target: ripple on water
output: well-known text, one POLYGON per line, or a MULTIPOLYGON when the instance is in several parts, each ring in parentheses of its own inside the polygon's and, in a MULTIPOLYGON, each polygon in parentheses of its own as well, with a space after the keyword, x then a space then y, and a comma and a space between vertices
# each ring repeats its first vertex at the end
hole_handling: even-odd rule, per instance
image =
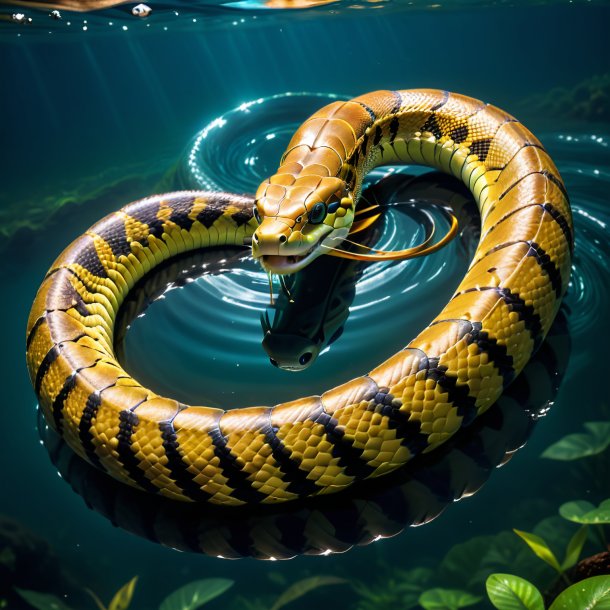
POLYGON ((608 298, 608 291, 610 264, 610 245, 608 241, 608 229, 610 218, 607 195, 610 189, 610 139, 607 135, 586 133, 550 134, 545 141, 564 179, 570 195, 575 227, 575 248, 570 286, 565 300, 570 309, 570 330, 573 335, 578 335, 598 324, 608 298))
MULTIPOLYGON (((267 313, 271 321, 279 313, 269 306, 268 278, 244 251, 237 255, 209 254, 210 260, 226 257, 225 263, 211 265, 201 276, 166 294, 133 323, 126 340, 124 362, 129 371, 156 391, 193 404, 208 404, 225 408, 255 404, 271 404, 320 391, 364 373, 406 345, 443 307, 465 272, 472 252, 474 231, 471 225, 464 236, 435 254, 411 261, 357 265, 346 274, 359 278, 354 290, 347 281, 334 288, 349 308, 349 318, 337 322, 343 329, 342 337, 329 347, 327 334, 317 362, 297 375, 274 368, 261 344, 263 337, 260 315, 267 313)), ((175 189, 198 188, 236 192, 254 192, 261 181, 273 173, 289 140, 300 123, 321 106, 342 96, 317 93, 289 93, 247 102, 211 122, 195 136, 173 178, 175 189)), ((608 179, 608 151, 604 137, 547 134, 543 139, 567 183, 572 198, 576 227, 576 249, 571 287, 568 296, 572 333, 579 333, 591 326, 602 307, 608 268, 607 211, 604 200, 608 179)), ((443 227, 444 217, 438 201, 463 207, 468 199, 440 179, 407 179, 383 201, 390 206, 374 236, 379 248, 403 249, 421 242, 423 231, 416 209, 426 209, 443 227)), ((369 185, 392 173, 422 174, 422 168, 378 169, 369 176, 369 185)))

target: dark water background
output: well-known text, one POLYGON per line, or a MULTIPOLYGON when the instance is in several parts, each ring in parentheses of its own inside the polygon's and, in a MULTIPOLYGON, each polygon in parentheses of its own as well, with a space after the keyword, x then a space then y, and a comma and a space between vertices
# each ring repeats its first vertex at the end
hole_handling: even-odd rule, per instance
MULTIPOLYGON (((26 537, 15 524, 46 540, 73 584, 93 588, 105 601, 130 577, 140 574, 134 609, 155 608, 166 593, 191 580, 216 576, 234 579, 235 587, 209 607, 248 608, 239 595, 258 608, 268 607, 287 585, 307 575, 329 573, 385 591, 404 569, 436 565, 455 544, 516 527, 528 530, 568 499, 590 499, 595 504, 609 495, 608 468, 584 479, 564 464, 539 459, 542 449, 587 421, 607 419, 608 257, 610 162, 608 4, 577 2, 518 7, 469 4, 428 9, 396 3, 355 11, 333 5, 309 11, 280 11, 183 8, 174 22, 169 10, 153 12, 146 24, 119 8, 100 14, 64 15, 60 25, 38 26, 47 13, 32 11, 35 28, 0 21, 0 127, 2 188, 0 192, 0 276, 3 329, 0 512, 12 521, 5 528, 17 539, 26 537), (187 163, 197 134, 216 117, 230 115, 239 127, 240 115, 228 112, 246 102, 293 90, 353 95, 379 88, 439 87, 485 99, 516 115, 540 137, 557 164, 571 196, 576 224, 576 251, 571 288, 565 300, 571 346, 568 367, 553 408, 535 429, 527 445, 474 496, 457 504, 432 523, 342 555, 298 558, 285 563, 233 562, 177 552, 127 534, 84 506, 83 501, 59 478, 37 436, 35 400, 24 364, 25 324, 30 305, 41 278, 58 252, 100 217, 133 199, 194 180, 187 163)), ((259 315, 267 305, 262 276, 247 261, 232 273, 204 278, 168 295, 133 325, 126 343, 128 368, 166 390, 237 405, 289 398, 321 389, 364 371, 393 353, 432 317, 451 293, 465 267, 455 244, 431 258, 367 272, 379 285, 373 293, 363 278, 343 336, 307 373, 293 375, 271 368, 261 347, 259 315), (405 335, 395 336, 391 320, 406 313, 405 335), (197 386, 199 370, 219 383, 197 386)), ((255 139, 257 125, 278 138, 257 144, 255 165, 244 164, 250 151, 218 128, 209 136, 207 172, 219 171, 222 188, 252 192, 277 159, 289 133, 287 119, 272 114, 264 100, 257 119, 242 128, 255 139)), ((357 608, 358 595, 346 588, 321 589, 293 607, 357 608)), ((306 118, 315 103, 308 97, 292 101, 295 125, 306 118)), ((408 221, 398 215, 386 225, 384 239, 396 246, 395 226, 408 231, 408 221)))

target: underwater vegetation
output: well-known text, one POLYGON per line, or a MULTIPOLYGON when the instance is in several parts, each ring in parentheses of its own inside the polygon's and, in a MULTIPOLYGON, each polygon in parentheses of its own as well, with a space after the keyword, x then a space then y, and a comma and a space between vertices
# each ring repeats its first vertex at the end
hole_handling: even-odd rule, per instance
MULTIPOLYGON (((222 578, 209 578, 195 581, 181 587, 166 597, 157 608, 160 610, 197 610, 224 593, 233 586, 234 581, 222 578)), ((321 575, 307 578, 298 581, 289 586, 282 594, 277 597, 271 606, 261 606, 244 599, 239 600, 238 607, 245 609, 257 608, 261 607, 267 610, 278 610, 314 590, 324 586, 346 584, 347 580, 338 577, 321 575)), ((137 575, 119 589, 106 606, 92 590, 86 589, 98 610, 128 610, 131 606, 138 579, 137 575)), ((16 589, 17 593, 32 608, 36 610, 74 610, 56 596, 30 590, 16 589)))
MULTIPOLYGON (((381 571, 389 577, 373 585, 361 583, 353 584, 360 597, 355 606, 357 610, 396 609, 455 610, 466 607, 477 608, 489 607, 484 597, 485 589, 492 605, 500 610, 575 610, 610 607, 610 499, 604 499, 596 505, 588 500, 574 500, 560 504, 557 515, 543 518, 529 532, 518 529, 473 538, 451 548, 436 566, 423 565, 407 571, 384 564, 381 571)), ((599 488, 607 493, 607 470, 609 441, 607 421, 594 421, 583 424, 585 431, 566 435, 544 450, 541 457, 574 465, 573 476, 587 480, 589 491, 599 488)), ((571 484, 570 473, 563 470, 562 486, 568 489, 581 488, 571 484)))
MULTIPOLYGON (((194 581, 169 594, 158 606, 159 610, 196 610, 222 595, 222 606, 231 610, 279 610, 283 608, 307 608, 318 590, 331 586, 341 592, 342 608, 353 610, 407 610, 417 608, 432 610, 484 609, 491 604, 499 610, 602 610, 610 607, 610 497, 594 503, 591 499, 571 499, 555 506, 555 513, 542 519, 532 527, 473 537, 450 548, 439 562, 423 559, 421 565, 407 569, 380 559, 370 573, 380 575, 366 583, 353 577, 344 567, 329 575, 307 575, 291 583, 284 574, 268 573, 272 587, 262 585, 246 597, 241 592, 232 594, 233 580, 210 578, 194 581)), ((134 577, 115 594, 107 605, 94 592, 82 587, 89 597, 89 604, 70 605, 52 593, 42 592, 49 584, 48 580, 29 584, 33 589, 24 588, 21 581, 14 580, 14 591, 25 604, 16 608, 40 610, 134 610, 138 607, 137 577, 134 577)), ((544 460, 587 464, 590 472, 595 472, 594 462, 606 463, 608 458, 607 421, 591 421, 582 426, 585 431, 568 434, 549 445, 542 453, 544 460)), ((515 513, 515 525, 528 522, 528 514, 540 500, 533 500, 515 513)), ((607 492, 606 481, 599 480, 590 486, 607 492)), ((564 480, 567 489, 574 489, 567 474, 564 480)), ((3 564, 9 547, 4 538, 3 564)), ((38 553, 54 555, 47 549, 38 553)), ((2 594, 8 598, 6 587, 2 594)))
POLYGON ((563 119, 570 118, 592 121, 610 121, 610 73, 595 75, 587 78, 571 88, 561 87, 554 88, 543 94, 538 94, 523 101, 522 106, 535 116, 549 116, 563 119))
POLYGON ((135 198, 142 192, 147 190, 161 175, 158 169, 143 164, 132 167, 130 175, 125 175, 125 167, 120 177, 116 175, 117 170, 111 169, 81 182, 76 187, 63 189, 53 194, 34 198, 26 203, 17 198, 9 205, 0 205, 0 254, 25 243, 43 232, 54 230, 66 225, 75 213, 76 207, 91 215, 92 223, 99 216, 100 210, 109 212, 115 209, 117 201, 128 201, 135 198))
MULTIPOLYGON (((596 506, 586 501, 572 501, 561 506, 559 512, 563 520, 553 516, 542 521, 530 532, 515 530, 516 536, 508 532, 475 538, 450 550, 436 569, 421 567, 409 570, 394 569, 391 577, 377 589, 339 576, 321 575, 304 578, 290 585, 273 600, 237 597, 228 607, 244 610, 280 610, 319 588, 334 585, 351 585, 355 599, 354 610, 407 610, 413 608, 428 610, 457 610, 468 607, 481 607, 484 589, 494 607, 501 610, 562 610, 607 609, 610 605, 610 551, 604 529, 610 525, 610 498, 596 506), (566 521, 581 525, 569 538, 561 562, 552 548, 565 544, 566 521), (529 580, 515 574, 494 571, 508 568, 524 573, 537 582, 552 582, 542 591, 529 580), (605 551, 579 561, 584 547, 593 548, 600 544, 605 551), (557 575, 556 580, 549 579, 549 568, 557 575), (591 529, 595 531, 600 539, 594 543, 591 529)), ((191 582, 168 595, 158 606, 159 610, 196 610, 225 593, 234 585, 234 581, 222 578, 209 578, 191 582)), ((83 606, 72 607, 55 595, 27 589, 15 588, 16 592, 27 605, 22 607, 38 610, 74 610, 83 606)), ((119 589, 107 605, 90 589, 85 589, 97 610, 130 610, 139 577, 135 576, 119 589)), ((7 607, 0 599, 0 607, 7 607)))

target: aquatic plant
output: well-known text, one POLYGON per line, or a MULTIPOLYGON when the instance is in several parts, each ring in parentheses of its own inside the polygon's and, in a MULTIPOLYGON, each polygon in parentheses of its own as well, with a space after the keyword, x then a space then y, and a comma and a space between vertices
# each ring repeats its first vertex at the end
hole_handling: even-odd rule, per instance
MULTIPOLYGON (((378 610, 382 608, 386 610, 408 610, 418 607, 420 595, 430 586, 430 582, 434 574, 434 570, 423 567, 418 567, 408 571, 402 570, 394 570, 393 575, 390 579, 380 584, 371 586, 358 581, 352 583, 354 589, 360 597, 356 605, 356 610, 378 610)), ((387 569, 382 572, 387 574, 387 569)))
MULTIPOLYGON (((545 606, 542 595, 534 585, 525 579, 508 574, 491 574, 487 580, 486 585, 488 596, 494 607, 500 610, 544 610, 545 606)), ((572 585, 559 594, 549 607, 549 610, 573 610, 577 609, 598 610, 604 610, 610 607, 610 576, 603 575, 589 578, 572 585)))
POLYGON ((569 434, 548 447, 541 455, 541 457, 554 460, 569 461, 575 460, 602 453, 610 446, 610 422, 606 421, 592 421, 583 423, 586 432, 569 434))
POLYGON ((600 524, 598 525, 610 524, 610 499, 606 499, 599 504, 598 508, 588 501, 582 500, 572 501, 564 504, 560 507, 559 512, 561 516, 570 521, 587 525, 600 524))
POLYGON ((508 574, 491 574, 486 581, 486 588, 488 596, 495 607, 501 610, 520 610, 524 609, 533 610, 544 610, 544 603, 542 595, 538 589, 530 582, 517 576, 508 574))
POLYGON ((419 604, 426 610, 458 610, 478 603, 482 598, 474 595, 466 591, 454 589, 435 588, 424 592, 420 596, 418 600, 419 604))
POLYGON ((543 538, 534 534, 515 529, 515 533, 525 541, 534 554, 550 566, 570 584, 565 572, 576 565, 580 557, 583 547, 587 540, 589 526, 595 526, 604 551, 610 550, 604 530, 604 526, 610 523, 610 499, 606 499, 597 507, 588 501, 578 500, 565 503, 559 508, 559 513, 565 520, 581 524, 580 528, 573 534, 565 550, 564 559, 560 562, 543 538))
POLYGON ((607 121, 610 117, 609 105, 610 95, 610 73, 599 75, 594 75, 583 80, 572 88, 558 87, 553 88, 542 94, 538 94, 525 99, 521 103, 522 108, 535 115, 560 117, 564 119, 569 117, 584 120, 607 121))
POLYGON ((135 589, 138 577, 136 576, 119 589, 119 590, 113 597, 108 607, 106 608, 97 595, 88 588, 87 591, 93 599, 100 610, 127 610, 130 605, 135 589))
POLYGON ((42 593, 36 591, 16 589, 17 593, 31 606, 37 610, 71 610, 64 602, 52 594, 42 593))
MULTIPOLYGON (((235 583, 229 579, 212 578, 192 582, 178 589, 165 598, 159 607, 159 610, 197 610, 213 599, 219 596, 231 587, 235 583)), ((107 607, 93 591, 86 589, 100 610, 126 610, 130 607, 138 577, 136 576, 118 590, 107 607)), ((54 595, 28 590, 15 589, 19 595, 31 606, 37 610, 71 610, 71 608, 54 595)))
POLYGON ((161 603, 159 610, 195 610, 224 593, 234 584, 234 581, 220 578, 214 578, 195 581, 188 584, 182 587, 171 594, 161 603))
MULTIPOLYGON (((342 578, 331 576, 320 575, 307 578, 298 581, 287 588, 277 599, 270 610, 279 610, 288 604, 296 600, 315 589, 324 586, 342 584, 349 582, 342 578)), ((161 610, 167 610, 162 607, 161 610)))
POLYGON ((568 502, 562 505, 559 510, 560 515, 565 519, 573 522, 582 524, 585 531, 588 526, 594 526, 594 530, 597 534, 604 549, 610 550, 610 545, 604 528, 610 523, 610 499, 606 499, 600 503, 599 507, 595 507, 592 503, 582 500, 568 502))
POLYGON ((577 562, 587 537, 587 527, 581 527, 571 538, 566 548, 563 561, 561 563, 543 538, 534 534, 515 529, 514 531, 519 537, 525 541, 528 546, 534 553, 538 557, 550 566, 561 576, 565 576, 566 570, 574 566, 577 562))

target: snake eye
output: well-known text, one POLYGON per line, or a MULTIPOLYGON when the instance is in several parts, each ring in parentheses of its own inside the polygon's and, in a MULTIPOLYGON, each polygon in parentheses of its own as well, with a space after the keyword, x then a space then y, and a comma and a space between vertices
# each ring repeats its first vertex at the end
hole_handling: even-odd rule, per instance
POLYGON ((305 353, 301 355, 299 359, 299 363, 303 366, 304 366, 310 361, 312 357, 312 353, 310 352, 305 352, 305 353))
POLYGON ((308 219, 311 224, 319 224, 325 219, 327 212, 326 205, 322 202, 317 202, 312 208, 308 215, 308 219))
POLYGON ((262 222, 262 218, 258 209, 256 205, 253 208, 253 213, 254 217, 258 223, 259 224, 263 223, 262 222))

